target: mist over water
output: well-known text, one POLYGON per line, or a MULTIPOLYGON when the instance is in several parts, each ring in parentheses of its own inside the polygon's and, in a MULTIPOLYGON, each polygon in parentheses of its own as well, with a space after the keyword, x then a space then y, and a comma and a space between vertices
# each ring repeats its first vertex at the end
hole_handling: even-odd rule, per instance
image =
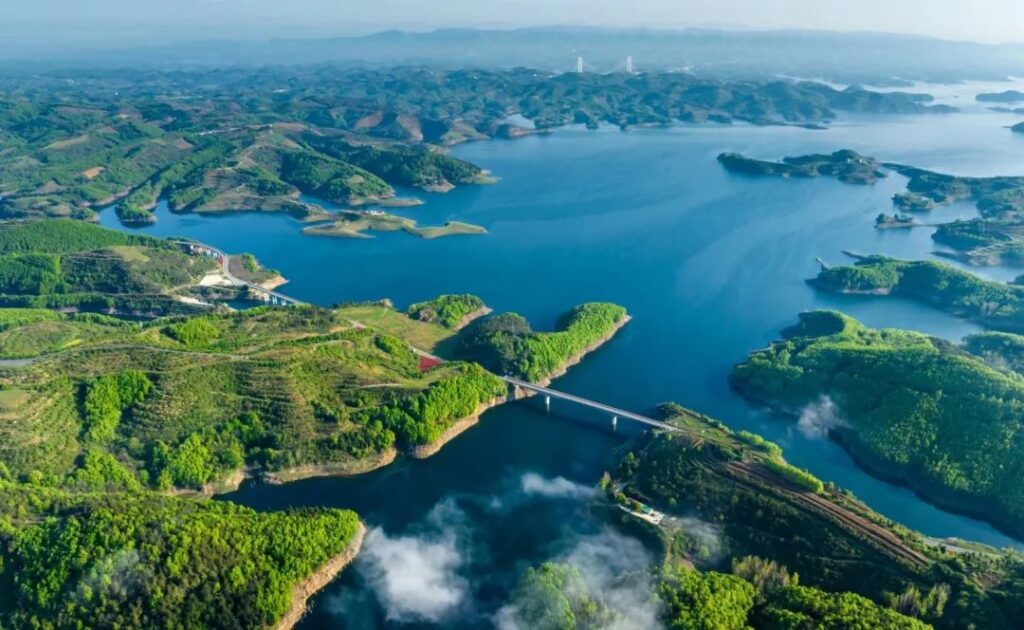
MULTIPOLYGON (((581 301, 608 300, 625 305, 635 318, 618 336, 555 383, 556 388, 643 413, 663 401, 675 401, 781 444, 788 460, 848 489, 882 514, 933 537, 956 536, 1002 546, 1015 542, 984 523, 937 509, 908 491, 868 476, 835 444, 821 435, 843 416, 826 398, 805 410, 801 422, 754 409, 729 390, 726 377, 732 365, 770 342, 806 308, 839 308, 871 326, 905 327, 956 340, 980 329, 973 325, 908 301, 819 294, 804 282, 817 273, 817 256, 834 265, 845 261, 843 250, 911 258, 932 257, 931 228, 875 231, 873 223, 906 181, 894 174, 873 186, 852 186, 824 178, 809 180, 752 179, 725 172, 714 159, 723 150, 769 159, 848 148, 886 160, 963 175, 1024 174, 1024 136, 1008 132, 1015 117, 975 108, 961 115, 845 118, 829 130, 708 125, 634 131, 563 129, 549 136, 463 145, 452 153, 489 169, 502 180, 494 186, 462 187, 445 195, 400 191, 425 198, 425 206, 398 211, 426 225, 457 219, 486 226, 489 235, 423 241, 402 233, 355 241, 301 236, 301 224, 286 216, 250 213, 215 218, 158 211, 159 222, 142 232, 189 236, 234 252, 251 252, 290 279, 283 292, 319 304, 389 297, 400 306, 442 293, 476 293, 497 311, 519 311, 541 329, 551 327, 560 313, 581 301)), ((592 506, 593 487, 633 429, 620 421, 618 435, 611 432, 607 418, 556 401, 551 416, 534 400, 499 407, 428 461, 405 461, 355 479, 310 479, 284 486, 248 486, 227 498, 262 509, 322 504, 355 509, 371 527, 363 555, 319 596, 303 627, 365 628, 381 624, 470 628, 494 624, 522 570, 547 560, 590 557, 603 546, 621 543, 625 558, 649 563, 651 543, 608 528, 606 514, 592 506)), ((977 216, 970 203, 936 209, 929 221, 977 216)), ((1017 276, 1016 269, 984 268, 972 270, 1000 280, 1017 276)), ((112 212, 102 213, 103 224, 117 225, 112 212)))

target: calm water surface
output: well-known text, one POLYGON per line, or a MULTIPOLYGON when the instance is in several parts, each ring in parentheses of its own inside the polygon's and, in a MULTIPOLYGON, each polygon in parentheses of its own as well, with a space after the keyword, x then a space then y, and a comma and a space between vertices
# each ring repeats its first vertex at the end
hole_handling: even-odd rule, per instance
MULTIPOLYGON (((894 175, 873 186, 850 186, 830 180, 753 179, 725 172, 714 159, 721 151, 738 151, 766 159, 848 147, 881 159, 966 175, 1024 174, 1024 136, 1007 131, 1014 117, 975 108, 960 115, 845 119, 827 131, 740 126, 690 126, 635 131, 564 129, 550 136, 471 144, 456 148, 454 154, 491 170, 501 180, 497 185, 460 188, 444 195, 405 191, 425 198, 427 204, 400 212, 428 225, 456 219, 486 226, 490 234, 425 241, 399 232, 359 241, 301 236, 299 223, 285 216, 249 213, 220 217, 172 214, 161 206, 158 223, 142 232, 193 237, 233 252, 249 251, 290 279, 284 292, 318 304, 389 297, 399 306, 446 292, 475 292, 498 311, 519 311, 539 328, 550 327, 561 312, 582 301, 606 300, 625 305, 635 318, 616 338, 557 382, 557 388, 641 412, 673 400, 780 443, 790 461, 849 489, 882 514, 932 536, 956 536, 1002 546, 1015 542, 982 522, 938 510, 906 490, 867 476, 831 441, 802 435, 791 422, 751 407, 728 390, 729 367, 771 341, 805 309, 838 307, 871 326, 905 327, 956 340, 979 329, 973 325, 906 301, 820 295, 803 282, 817 272, 817 256, 832 264, 844 262, 843 250, 916 258, 933 256, 929 229, 875 231, 873 221, 905 181, 894 175)), ((406 461, 355 479, 314 479, 281 486, 248 486, 229 498, 264 510, 304 504, 355 508, 375 532, 357 563, 319 596, 306 626, 363 628, 388 623, 479 626, 498 611, 524 565, 626 544, 619 557, 641 565, 650 559, 633 537, 608 530, 603 515, 588 512, 585 487, 592 487, 625 439, 610 432, 603 419, 556 403, 553 417, 529 401, 493 410, 475 427, 425 462, 406 461), (380 564, 408 568, 407 573, 380 570, 380 564)), ((976 216, 970 203, 935 210, 934 220, 976 216)), ((981 269, 992 278, 1014 278, 1018 269, 981 269)), ((113 212, 104 212, 103 223, 117 226, 113 212)))

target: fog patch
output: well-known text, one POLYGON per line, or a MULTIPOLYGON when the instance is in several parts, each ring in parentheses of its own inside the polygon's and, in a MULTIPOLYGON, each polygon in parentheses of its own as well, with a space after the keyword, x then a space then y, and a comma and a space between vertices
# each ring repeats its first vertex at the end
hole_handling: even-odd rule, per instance
POLYGON ((468 582, 458 574, 467 561, 465 546, 460 540, 459 532, 464 531, 465 515, 452 501, 444 501, 433 509, 421 531, 412 535, 392 536, 379 527, 374 527, 367 533, 357 566, 381 603, 389 620, 400 622, 427 622, 438 623, 454 614, 464 606, 469 598, 468 582))
POLYGON ((539 500, 566 501, 584 501, 593 498, 598 492, 595 488, 578 483, 561 476, 547 477, 534 472, 526 472, 517 478, 508 479, 504 492, 492 496, 482 504, 491 512, 505 513, 519 508, 532 501, 539 500))
POLYGON ((523 475, 520 480, 520 487, 522 492, 527 495, 537 495, 548 498, 585 499, 591 498, 596 493, 595 489, 572 481, 560 476, 553 478, 546 478, 536 473, 531 472, 523 475))
POLYGON ((134 549, 124 549, 98 560, 80 579, 75 591, 75 599, 82 604, 99 599, 110 601, 129 601, 148 570, 145 565, 140 563, 140 553, 134 549))
POLYGON ((816 402, 809 404, 802 409, 797 424, 798 428, 804 436, 813 439, 819 439, 827 436, 830 431, 836 428, 848 426, 846 422, 840 417, 838 407, 829 396, 823 395, 816 402))
POLYGON ((673 517, 675 524, 688 536, 688 552, 698 561, 706 563, 716 563, 723 557, 724 547, 722 540, 722 530, 720 526, 707 522, 695 517, 673 517))
MULTIPOLYGON (((586 587, 586 596, 599 600, 614 612, 608 622, 601 626, 601 630, 644 630, 661 628, 660 610, 650 572, 646 570, 654 564, 654 559, 638 540, 621 534, 610 528, 606 528, 598 534, 580 537, 567 552, 549 561, 572 566, 580 572, 586 587)), ((522 611, 536 602, 511 601, 499 610, 494 617, 494 623, 500 630, 531 630, 524 621, 522 611)))

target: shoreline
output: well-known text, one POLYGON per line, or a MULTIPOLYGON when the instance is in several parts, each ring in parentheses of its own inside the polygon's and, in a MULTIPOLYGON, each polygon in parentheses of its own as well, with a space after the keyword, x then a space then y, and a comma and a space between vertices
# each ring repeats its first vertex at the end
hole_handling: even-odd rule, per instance
POLYGON ((857 467, 876 479, 910 490, 916 496, 932 506, 949 513, 973 519, 990 526, 996 530, 1024 545, 1024 529, 1016 529, 1009 524, 1017 520, 1007 515, 1003 509, 995 505, 984 505, 985 499, 966 494, 960 494, 910 472, 905 475, 900 474, 900 467, 892 465, 856 444, 856 437, 850 438, 834 431, 829 431, 829 438, 843 449, 850 457, 857 467))
MULTIPOLYGON (((359 476, 386 467, 398 459, 398 449, 392 448, 374 457, 345 464, 329 463, 304 465, 278 471, 264 472, 249 468, 243 468, 231 474, 223 481, 208 484, 200 490, 170 489, 168 493, 208 497, 236 492, 245 481, 251 480, 272 485, 281 485, 310 478, 359 476)), ((517 389, 513 395, 497 397, 479 405, 472 414, 454 421, 434 443, 413 446, 405 454, 414 459, 422 460, 435 455, 447 444, 480 421, 480 416, 489 410, 504 404, 534 395, 517 389)), ((612 339, 633 318, 627 314, 608 332, 565 361, 562 365, 537 383, 546 387, 555 379, 567 373, 570 368, 580 363, 587 355, 596 350, 612 339)), ((491 311, 485 307, 474 312, 491 311)))
POLYGON ((492 313, 494 309, 484 306, 463 316, 452 329, 457 332, 461 330, 476 320, 492 313))
POLYGON ((316 464, 308 464, 280 470, 266 472, 252 479, 272 485, 281 485, 310 478, 323 477, 344 477, 361 475, 389 465, 397 459, 398 451, 393 448, 389 449, 372 457, 347 463, 332 462, 316 464))
MULTIPOLYGON (((854 445, 856 438, 851 439, 835 431, 828 431, 828 439, 838 445, 850 458, 856 467, 872 478, 909 490, 924 502, 945 512, 972 519, 989 526, 1024 545, 1024 529, 1018 531, 1010 525, 1015 519, 1006 516, 1004 511, 996 506, 978 506, 979 498, 968 495, 960 495, 957 499, 972 504, 966 507, 950 498, 958 495, 928 481, 914 477, 911 473, 905 474, 901 473, 898 466, 893 466, 861 448, 854 445)), ((800 415, 799 411, 753 395, 730 378, 730 387, 751 404, 795 419, 800 415)))
POLYGON ((305 579, 292 587, 290 607, 278 622, 271 627, 275 630, 289 630, 295 626, 307 612, 309 600, 337 577, 345 567, 349 565, 360 551, 366 532, 366 527, 360 520, 357 525, 357 529, 349 545, 340 553, 332 557, 316 571, 305 579))
POLYGON ((443 432, 439 438, 430 444, 416 445, 410 449, 409 454, 413 459, 426 459, 437 453, 448 443, 467 430, 479 423, 480 416, 485 412, 508 401, 508 396, 494 398, 477 406, 473 413, 456 421, 443 432))
POLYGON ((611 340, 622 328, 632 320, 632 315, 626 314, 622 319, 617 322, 609 332, 589 344, 582 350, 569 358, 557 368, 546 376, 535 383, 543 387, 547 387, 556 379, 566 374, 570 368, 578 364, 589 354, 595 351, 611 340))

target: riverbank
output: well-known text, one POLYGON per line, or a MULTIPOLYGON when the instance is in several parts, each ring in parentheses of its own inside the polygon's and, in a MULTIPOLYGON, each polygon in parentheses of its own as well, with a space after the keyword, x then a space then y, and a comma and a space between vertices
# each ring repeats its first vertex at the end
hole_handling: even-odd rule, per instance
POLYGON ((357 555, 360 550, 366 531, 365 525, 360 521, 352 540, 344 551, 332 557, 318 570, 292 588, 291 606, 279 622, 273 626, 273 630, 290 630, 299 622, 306 612, 309 599, 335 579, 341 572, 357 555))
MULTIPOLYGON (((858 468, 869 476, 897 487, 909 490, 921 500, 944 511, 984 522, 1006 535, 1019 540, 1024 536, 1024 528, 1012 518, 1000 513, 998 509, 973 496, 956 492, 919 477, 912 471, 881 459, 860 444, 853 429, 831 428, 826 433, 827 437, 844 451, 858 468)), ((787 406, 776 401, 759 396, 736 380, 730 377, 730 385, 735 392, 752 404, 793 419, 799 419, 804 410, 787 406)))
POLYGON ((395 448, 390 448, 370 458, 356 459, 350 462, 333 462, 318 464, 308 464, 280 470, 265 472, 254 478, 269 484, 283 484, 315 477, 340 477, 361 475, 384 467, 394 462, 399 452, 395 448))
POLYGON ((977 497, 951 490, 880 458, 861 445, 854 435, 842 430, 831 430, 828 436, 845 451, 859 468, 877 479, 909 490, 921 499, 945 511, 986 522, 1007 535, 1019 539, 1024 539, 1024 527, 1019 520, 1005 514, 995 506, 987 505, 977 497))
POLYGON ((437 453, 449 442, 462 433, 478 423, 481 415, 488 410, 505 403, 508 397, 498 397, 480 405, 472 414, 455 422, 441 434, 439 438, 430 444, 416 445, 410 451, 410 456, 416 459, 425 459, 437 453))
POLYGON ((463 316, 456 324, 453 328, 456 332, 461 330, 474 321, 493 312, 492 308, 484 306, 463 316))

